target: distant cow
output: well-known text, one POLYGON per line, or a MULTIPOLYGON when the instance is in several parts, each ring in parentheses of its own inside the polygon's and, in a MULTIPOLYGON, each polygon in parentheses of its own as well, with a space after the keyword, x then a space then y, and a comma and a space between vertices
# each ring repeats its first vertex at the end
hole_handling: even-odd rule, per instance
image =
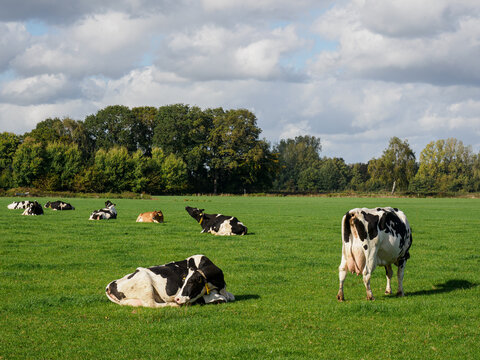
POLYGON ((29 203, 33 203, 33 201, 20 201, 18 202, 13 202, 6 207, 9 209, 26 209, 31 204, 29 203))
POLYGON ((370 284, 371 275, 377 266, 385 266, 387 282, 385 294, 391 294, 391 279, 393 272, 391 264, 395 264, 398 268, 397 274, 398 282, 397 296, 404 296, 403 285, 403 280, 405 265, 410 256, 409 251, 412 241, 411 229, 404 213, 396 208, 387 207, 374 209, 358 208, 349 211, 342 217, 342 256, 339 268, 339 278, 340 282, 337 300, 344 301, 343 284, 348 271, 358 274, 362 273, 368 300, 374 300, 370 284))
POLYGON ((23 215, 43 215, 44 212, 43 211, 42 206, 36 201, 32 201, 22 214, 23 215))
POLYGON ((48 201, 44 206, 46 208, 50 208, 53 210, 72 210, 76 209, 70 204, 59 200, 57 201, 52 202, 48 201))
POLYGON ((163 213, 160 211, 155 211, 151 212, 148 212, 139 214, 136 220, 136 222, 147 222, 162 223, 164 222, 163 213))
POLYGON ((111 202, 109 200, 105 202, 105 208, 98 210, 93 211, 91 215, 90 216, 89 220, 113 219, 117 219, 117 212, 115 208, 116 205, 111 202))
POLYGON ((202 232, 209 232, 215 235, 243 235, 247 234, 247 227, 242 223, 235 217, 218 214, 205 214, 203 209, 193 208, 188 206, 184 209, 202 226, 202 232))
POLYGON ((106 295, 112 302, 121 305, 152 307, 177 306, 198 303, 217 303, 234 301, 234 295, 227 292, 222 270, 215 265, 205 255, 194 255, 184 260, 147 268, 139 267, 136 271, 108 284, 106 288, 106 295))

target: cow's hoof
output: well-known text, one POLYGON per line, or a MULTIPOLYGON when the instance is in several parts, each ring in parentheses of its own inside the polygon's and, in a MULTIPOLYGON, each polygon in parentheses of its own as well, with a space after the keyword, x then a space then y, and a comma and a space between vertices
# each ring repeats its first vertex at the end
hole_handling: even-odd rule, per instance
POLYGON ((392 291, 390 290, 386 290, 385 293, 385 295, 391 295, 392 293, 392 291))
POLYGON ((345 301, 343 293, 338 293, 337 295, 337 299, 340 303, 341 302, 345 301))
POLYGON ((405 296, 403 291, 398 291, 396 294, 397 297, 404 297, 405 296))
POLYGON ((369 301, 373 301, 376 299, 372 296, 367 296, 367 300, 369 301))

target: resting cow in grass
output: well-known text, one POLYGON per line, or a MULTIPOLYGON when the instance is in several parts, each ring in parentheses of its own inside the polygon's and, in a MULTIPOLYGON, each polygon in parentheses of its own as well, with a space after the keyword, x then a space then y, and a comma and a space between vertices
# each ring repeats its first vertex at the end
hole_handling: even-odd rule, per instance
POLYGON ((31 204, 29 203, 33 203, 33 201, 20 201, 18 202, 13 202, 6 207, 9 209, 26 209, 31 204))
POLYGON ((398 284, 397 296, 404 296, 403 285, 403 278, 406 261, 410 257, 409 250, 412 243, 412 236, 410 226, 404 213, 396 208, 386 207, 373 209, 357 208, 349 211, 342 217, 342 252, 341 263, 339 267, 339 277, 340 283, 337 298, 340 302, 344 300, 343 286, 347 271, 358 274, 362 274, 368 300, 374 300, 370 284, 371 275, 377 266, 385 266, 387 282, 385 294, 391 294, 391 280, 393 273, 391 264, 395 264, 398 268, 397 274, 398 284))
POLYGON ((136 220, 136 222, 145 222, 162 223, 164 222, 163 213, 160 211, 155 211, 151 212, 148 212, 139 214, 136 220))
POLYGON ((57 201, 52 202, 48 201, 44 206, 46 208, 50 208, 53 210, 61 210, 59 211, 66 210, 72 210, 76 209, 70 204, 59 200, 57 201))
POLYGON ((117 219, 117 212, 115 208, 116 205, 111 202, 109 200, 105 202, 105 208, 98 210, 93 211, 91 215, 90 216, 89 220, 113 219, 117 219))
POLYGON ((204 213, 204 209, 193 208, 188 206, 185 208, 191 217, 193 217, 202 227, 202 232, 209 232, 215 235, 243 235, 247 234, 247 227, 242 223, 235 217, 218 214, 208 214, 204 213))
POLYGON ((205 255, 194 255, 184 260, 147 268, 139 267, 136 271, 108 284, 106 288, 106 295, 112 302, 121 305, 152 307, 179 306, 198 303, 202 304, 234 301, 234 295, 227 292, 222 270, 215 265, 205 255))
POLYGON ((35 215, 43 215, 44 212, 43 211, 42 206, 36 201, 32 201, 34 202, 31 202, 22 214, 23 215, 30 215, 28 216, 35 215))

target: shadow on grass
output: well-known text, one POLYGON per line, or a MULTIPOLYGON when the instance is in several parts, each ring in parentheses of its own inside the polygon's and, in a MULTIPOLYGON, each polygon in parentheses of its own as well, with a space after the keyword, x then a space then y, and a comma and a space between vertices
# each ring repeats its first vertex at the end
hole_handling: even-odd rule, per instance
POLYGON ((406 292, 406 296, 430 295, 440 294, 462 289, 470 289, 475 287, 480 284, 473 283, 467 280, 456 279, 452 279, 447 281, 443 283, 437 284, 434 285, 434 289, 427 290, 423 290, 412 292, 406 292))
POLYGON ((235 295, 235 301, 246 301, 250 300, 259 299, 260 297, 259 295, 253 294, 246 294, 244 295, 235 295))

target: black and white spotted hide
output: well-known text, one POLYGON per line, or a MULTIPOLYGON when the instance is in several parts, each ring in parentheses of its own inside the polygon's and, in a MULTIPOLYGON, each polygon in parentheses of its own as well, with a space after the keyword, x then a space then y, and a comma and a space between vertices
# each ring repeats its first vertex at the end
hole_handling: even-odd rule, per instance
POLYGON ((72 210, 76 209, 70 204, 59 200, 57 201, 52 202, 48 201, 44 206, 46 208, 50 208, 53 210, 61 210, 59 211, 68 210, 72 210))
POLYGON ((116 205, 111 202, 109 200, 105 202, 105 208, 98 210, 93 211, 89 218, 89 220, 115 219, 117 218, 117 212, 115 207, 116 205))
POLYGON ((12 210, 15 209, 26 209, 31 204, 29 203, 33 203, 33 201, 21 201, 17 202, 12 202, 11 204, 7 205, 7 208, 12 210))
POLYGON ((43 215, 43 213, 44 213, 41 205, 36 201, 32 202, 31 202, 22 214, 23 215, 27 215, 31 216, 36 215, 43 215))
POLYGON ((185 208, 191 217, 192 217, 201 225, 202 229, 202 233, 207 232, 211 233, 215 235, 243 235, 247 234, 247 227, 242 223, 235 217, 218 214, 208 214, 204 213, 204 209, 193 208, 188 206, 185 208))
POLYGON ((227 292, 222 270, 217 267, 204 255, 194 255, 184 260, 147 268, 139 267, 136 271, 108 284, 106 288, 106 296, 114 303, 121 305, 152 307, 177 306, 200 303, 201 304, 233 301, 234 297, 231 293, 227 292))
POLYGON ((343 284, 348 271, 358 275, 362 274, 368 300, 374 300, 370 284, 371 275, 377 266, 384 266, 386 270, 387 284, 385 294, 391 294, 391 280, 393 273, 391 264, 395 264, 398 268, 397 276, 398 282, 397 296, 404 296, 403 285, 403 280, 405 265, 410 256, 409 251, 412 241, 412 233, 407 219, 404 213, 396 208, 386 207, 382 208, 378 207, 373 209, 361 208, 356 208, 348 211, 342 218, 342 252, 341 263, 339 267, 339 278, 340 282, 337 300, 344 301, 343 284))

